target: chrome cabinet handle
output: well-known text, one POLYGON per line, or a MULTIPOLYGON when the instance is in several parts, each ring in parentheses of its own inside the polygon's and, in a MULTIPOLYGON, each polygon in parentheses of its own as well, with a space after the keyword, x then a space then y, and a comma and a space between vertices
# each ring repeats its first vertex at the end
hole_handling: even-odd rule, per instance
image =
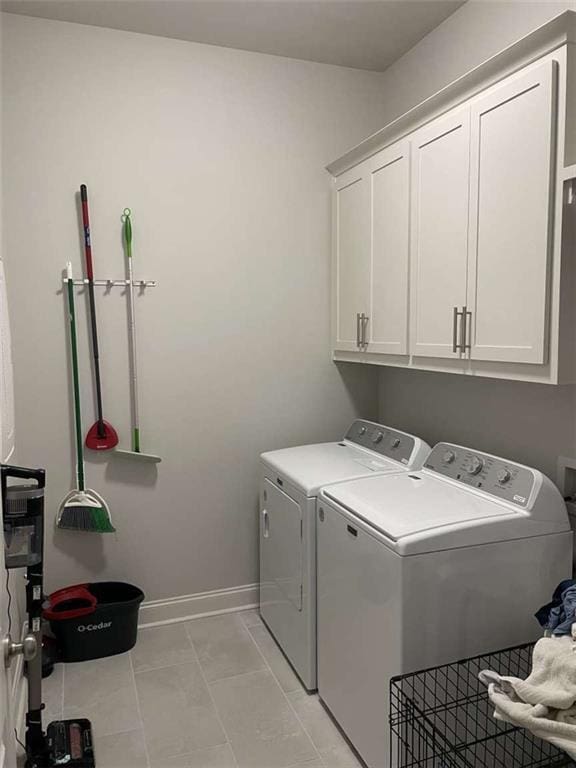
POLYGON ((467 333, 466 322, 467 315, 466 314, 466 306, 463 305, 461 315, 460 338, 460 342, 459 347, 461 352, 464 352, 466 348, 466 337, 467 333))
POLYGON ((263 527, 263 537, 265 538, 269 538, 269 517, 268 513, 266 509, 262 509, 263 527))
POLYGON ((461 347, 458 343, 458 320, 463 313, 459 311, 457 305, 453 309, 453 338, 452 349, 453 353, 457 353, 461 347))
POLYGON ((459 351, 463 353, 471 349, 471 340, 468 340, 469 330, 471 331, 471 324, 472 312, 468 310, 465 304, 460 311, 457 306, 453 308, 453 331, 452 350, 454 354, 459 351), (467 323, 470 318, 470 325, 467 323))
POLYGON ((362 345, 365 349, 368 345, 367 338, 367 332, 366 334, 369 318, 367 315, 362 314, 362 345))
POLYGON ((359 349, 361 345, 360 326, 361 321, 361 317, 360 313, 357 313, 357 329, 356 327, 357 333, 356 344, 359 349))
POLYGON ((471 349, 471 331, 472 311, 467 310, 467 306, 464 306, 462 312, 462 339, 461 348, 464 352, 471 349), (470 322, 468 324, 468 317, 470 322))

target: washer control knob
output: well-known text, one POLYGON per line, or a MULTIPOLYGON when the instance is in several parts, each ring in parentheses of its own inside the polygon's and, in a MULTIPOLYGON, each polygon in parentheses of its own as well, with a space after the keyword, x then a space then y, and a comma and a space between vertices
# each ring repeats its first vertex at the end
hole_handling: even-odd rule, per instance
POLYGON ((361 436, 365 434, 367 430, 366 426, 362 425, 361 425, 359 429, 359 435, 361 436))
POLYGON ((398 448, 400 446, 401 442, 400 438, 395 438, 392 440, 391 447, 394 449, 398 448))
POLYGON ((473 455, 465 462, 464 468, 468 474, 472 475, 476 475, 480 473, 484 465, 484 461, 480 457, 473 455))
POLYGON ((497 473, 497 479, 500 484, 503 485, 507 483, 511 480, 511 474, 509 470, 505 468, 501 468, 497 473))
POLYGON ((382 431, 378 431, 374 434, 372 439, 373 443, 377 444, 381 442, 384 436, 384 434, 382 431))
POLYGON ((451 450, 448 450, 443 453, 442 459, 444 463, 449 464, 453 463, 456 457, 456 456, 455 452, 451 450))

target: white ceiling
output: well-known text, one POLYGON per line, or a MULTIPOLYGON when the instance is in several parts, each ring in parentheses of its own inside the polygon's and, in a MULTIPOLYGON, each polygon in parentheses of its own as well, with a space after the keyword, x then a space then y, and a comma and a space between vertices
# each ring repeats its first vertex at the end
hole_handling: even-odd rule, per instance
POLYGON ((466 0, 1 0, 1 10, 33 16, 144 33, 313 61, 378 71, 382 71, 414 45, 458 8, 466 0))

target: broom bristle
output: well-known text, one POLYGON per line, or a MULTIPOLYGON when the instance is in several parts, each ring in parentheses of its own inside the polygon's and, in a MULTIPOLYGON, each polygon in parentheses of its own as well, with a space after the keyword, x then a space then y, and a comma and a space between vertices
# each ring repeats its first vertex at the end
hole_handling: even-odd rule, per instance
POLYGON ((109 516, 106 510, 102 508, 97 509, 93 510, 93 520, 97 527, 97 531, 102 533, 109 532, 115 532, 116 530, 112 524, 109 516))
POLYGON ((101 508, 89 507, 82 505, 74 506, 70 505, 63 509, 57 524, 58 528, 70 530, 102 533, 113 532, 116 530, 110 521, 106 511, 101 508))
POLYGON ((76 491, 69 494, 62 504, 57 521, 57 527, 62 529, 100 533, 110 533, 116 531, 111 521, 109 513, 106 507, 98 501, 95 492, 76 491))

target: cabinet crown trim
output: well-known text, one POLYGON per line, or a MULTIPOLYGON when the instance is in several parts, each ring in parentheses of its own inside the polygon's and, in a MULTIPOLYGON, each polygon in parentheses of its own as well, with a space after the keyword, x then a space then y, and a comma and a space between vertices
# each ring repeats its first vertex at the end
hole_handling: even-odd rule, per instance
POLYGON ((334 177, 338 176, 372 155, 472 96, 483 89, 563 45, 576 43, 576 11, 568 11, 564 12, 483 62, 409 110, 325 167, 334 177))

